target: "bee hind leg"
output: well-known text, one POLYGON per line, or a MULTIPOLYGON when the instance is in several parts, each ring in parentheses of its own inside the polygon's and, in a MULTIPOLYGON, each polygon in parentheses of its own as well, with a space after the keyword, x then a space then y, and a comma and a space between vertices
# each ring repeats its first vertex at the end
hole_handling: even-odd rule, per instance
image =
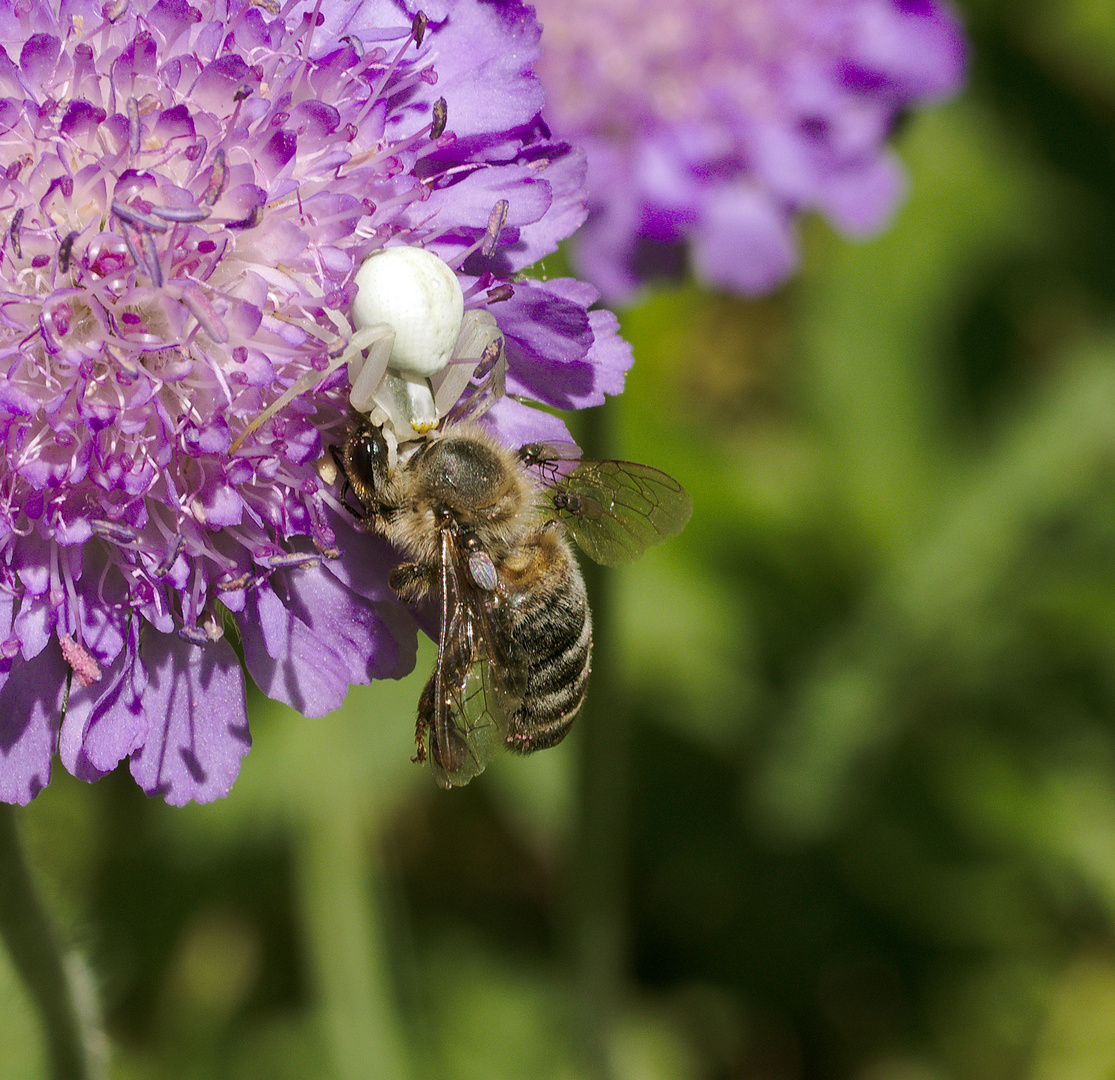
POLYGON ((431 712, 433 699, 433 679, 427 682, 420 697, 415 728, 415 735, 416 751, 415 756, 411 759, 413 763, 421 765, 425 763, 427 758, 426 737, 430 727, 428 718, 431 712))
POLYGON ((411 759, 412 763, 420 765, 425 764, 427 758, 426 743, 427 724, 420 716, 416 722, 415 739, 416 749, 415 754, 411 759))
POLYGON ((436 573, 432 568, 419 563, 402 563, 393 570, 389 578, 389 585, 404 602, 417 603, 426 597, 434 588, 436 581, 436 573))

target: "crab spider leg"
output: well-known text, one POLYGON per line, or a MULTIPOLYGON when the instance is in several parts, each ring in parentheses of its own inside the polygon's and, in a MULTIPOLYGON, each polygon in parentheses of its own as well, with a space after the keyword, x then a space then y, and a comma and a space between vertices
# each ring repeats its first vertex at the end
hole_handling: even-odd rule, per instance
POLYGON ((343 352, 330 360, 328 366, 321 371, 314 370, 306 373, 274 402, 254 418, 232 444, 229 455, 234 454, 249 436, 297 397, 311 390, 343 365, 350 364, 350 375, 354 393, 357 385, 364 387, 370 383, 373 390, 382 378, 394 343, 395 331, 388 323, 377 323, 353 332, 343 352), (366 349, 370 352, 366 360, 361 356, 366 349), (355 380, 351 379, 355 368, 355 380))
POLYGON ((350 403, 360 412, 367 411, 364 403, 371 398, 386 372, 396 338, 396 332, 389 323, 374 323, 354 332, 345 355, 349 361, 350 403), (367 349, 367 358, 362 356, 367 349))
POLYGON ((431 378, 437 415, 442 418, 463 395, 481 363, 485 360, 493 343, 497 343, 502 352, 503 336, 490 312, 471 308, 464 315, 454 354, 455 359, 441 372, 431 378))

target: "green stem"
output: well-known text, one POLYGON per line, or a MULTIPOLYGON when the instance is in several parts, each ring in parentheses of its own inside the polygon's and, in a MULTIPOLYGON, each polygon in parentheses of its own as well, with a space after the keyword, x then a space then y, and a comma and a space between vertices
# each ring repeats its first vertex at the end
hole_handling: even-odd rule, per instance
POLYGON ((372 1076, 403 1080, 408 1073, 402 1035, 383 947, 383 917, 377 902, 378 894, 370 875, 363 826, 353 806, 334 806, 332 812, 309 817, 298 837, 298 865, 303 916, 322 1009, 325 1032, 334 1054, 335 1074, 343 1080, 366 1080, 372 1076))
MULTIPOLYGON (((593 1076, 605 1078, 611 1075, 608 1049, 621 1006, 627 950, 625 887, 627 878, 628 796, 630 717, 620 698, 614 655, 612 590, 609 572, 583 559, 582 566, 592 604, 594 646, 592 675, 580 732, 577 857, 575 871, 574 942, 585 1058, 593 1076)), ((601 458, 612 455, 603 408, 584 412, 578 434, 586 457, 601 458)))
POLYGON ((8 948, 14 964, 40 1013, 48 1050, 51 1080, 90 1080, 99 1074, 93 1052, 102 1038, 95 1025, 87 986, 82 985, 80 968, 67 962, 61 951, 51 923, 34 887, 19 839, 14 807, 0 802, 0 934, 8 948))

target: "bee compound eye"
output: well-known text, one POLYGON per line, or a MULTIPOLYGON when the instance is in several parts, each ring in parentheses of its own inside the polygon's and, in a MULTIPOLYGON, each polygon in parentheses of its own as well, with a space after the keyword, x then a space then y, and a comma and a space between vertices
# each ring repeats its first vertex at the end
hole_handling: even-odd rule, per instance
POLYGON ((346 458, 346 464, 352 483, 373 492, 386 482, 388 469, 388 455, 386 443, 382 435, 375 428, 367 427, 355 434, 350 441, 346 458))

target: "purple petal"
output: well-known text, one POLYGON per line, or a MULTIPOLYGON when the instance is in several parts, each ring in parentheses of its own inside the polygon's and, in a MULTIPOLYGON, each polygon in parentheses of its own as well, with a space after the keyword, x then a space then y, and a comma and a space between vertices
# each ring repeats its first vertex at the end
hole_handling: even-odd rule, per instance
POLYGON ((630 302, 637 293, 642 283, 641 277, 635 272, 633 256, 641 219, 640 207, 636 199, 616 199, 605 204, 590 207, 588 223, 572 241, 572 254, 577 271, 593 282, 608 302, 617 304, 630 302))
POLYGON ((80 100, 70 102, 60 123, 60 130, 69 137, 77 137, 82 136, 106 120, 105 110, 86 101, 80 100))
POLYGON ((618 318, 608 308, 589 311, 589 320, 594 339, 590 355, 597 373, 596 385, 604 394, 617 395, 623 392, 626 374, 634 364, 633 346, 621 336, 618 318))
POLYGON ((80 625, 80 641, 103 667, 112 663, 118 656, 125 643, 127 617, 124 612, 123 601, 126 597, 127 586, 118 569, 97 567, 103 578, 94 581, 90 590, 79 588, 77 617, 80 625), (98 590, 96 595, 89 595, 93 588, 98 590))
POLYGON ((184 0, 160 0, 152 8, 148 16, 151 25, 162 33, 169 43, 173 43, 183 33, 202 18, 201 12, 184 0))
POLYGON ((643 207, 644 228, 650 229, 644 235, 665 242, 676 240, 685 226, 697 218, 697 205, 704 175, 708 170, 709 154, 695 153, 692 148, 686 153, 682 136, 686 134, 681 128, 671 128, 641 145, 630 165, 631 174, 627 181, 639 194, 643 207))
POLYGON ((189 91, 190 100, 207 108, 218 110, 228 107, 239 88, 246 84, 258 87, 258 80, 241 56, 226 53, 205 66, 189 91))
POLYGON ((524 404, 513 398, 505 397, 497 401, 485 414, 481 422, 492 430, 497 437, 508 447, 516 449, 533 442, 573 443, 574 441, 563 420, 552 414, 524 404))
POLYGON ((337 546, 342 553, 340 558, 324 560, 322 564, 325 569, 355 593, 371 601, 390 601, 395 595, 387 584, 387 577, 399 560, 398 554, 386 540, 355 528, 351 517, 329 512, 327 520, 335 535, 337 546))
POLYGON ((698 274, 717 286, 746 294, 763 293, 783 281, 796 265, 797 253, 791 230, 786 219, 759 192, 722 187, 706 200, 701 224, 693 240, 693 260, 698 274))
POLYGON ((952 94, 962 80, 966 63, 966 47, 958 22, 948 9, 937 4, 905 5, 908 10, 902 11, 903 5, 877 4, 867 9, 853 47, 853 59, 866 69, 886 74, 906 96, 930 99, 952 94))
POLYGON ((36 530, 18 543, 10 560, 12 568, 18 573, 21 585, 25 593, 37 596, 47 593, 50 583, 51 546, 36 530))
POLYGON ((584 152, 567 144, 549 144, 545 148, 547 162, 544 177, 553 192, 549 211, 540 220, 521 225, 518 242, 511 247, 498 249, 509 261, 510 270, 517 271, 531 265, 557 249, 559 243, 573 234, 584 222, 588 213, 585 191, 586 162, 584 152))
POLYGON ((483 233, 494 204, 501 199, 508 201, 507 226, 519 226, 540 221, 552 203, 552 192, 547 178, 541 178, 537 171, 526 167, 505 165, 497 168, 480 168, 453 185, 434 190, 428 199, 411 207, 408 212, 417 221, 425 220, 434 212, 452 211, 453 219, 462 226, 474 228, 483 233))
MULTIPOLYGON (((431 47, 438 50, 438 83, 428 91, 430 102, 443 95, 448 103, 448 126, 460 138, 513 129, 529 123, 542 110, 543 90, 531 69, 538 52, 540 30, 532 8, 512 0, 494 4, 476 0, 457 0, 445 22, 430 31, 431 47)), ((420 1, 406 4, 411 13, 426 6, 420 1)))
POLYGON ((421 8, 430 20, 423 49, 437 50, 437 86, 419 88, 412 99, 415 106, 411 118, 400 124, 396 134, 408 133, 429 123, 430 105, 441 95, 448 101, 449 128, 461 139, 506 131, 530 123, 542 108, 543 90, 530 69, 538 53, 539 27, 532 8, 513 0, 489 3, 484 0, 459 0, 451 4, 443 0, 405 0, 405 16, 391 0, 358 0, 347 4, 332 0, 321 5, 329 35, 354 34, 367 40, 383 40, 384 27, 409 27, 413 15, 421 8))
POLYGON ((20 610, 14 621, 13 630, 20 644, 21 652, 24 659, 29 660, 40 654, 51 640, 57 621, 57 610, 47 599, 25 595, 20 602, 20 610))
POLYGON ((41 87, 53 72, 61 47, 60 39, 50 34, 38 33, 31 35, 24 44, 20 53, 19 64, 27 84, 32 87, 37 85, 41 87))
POLYGON ((53 643, 30 660, 16 659, 12 665, 10 676, 0 693, 0 802, 27 804, 49 782, 52 758, 57 742, 65 685, 66 667, 57 644, 53 643))
POLYGON ((138 629, 133 621, 126 646, 108 669, 104 670, 100 681, 87 686, 73 680, 59 739, 59 753, 65 767, 77 778, 93 781, 113 770, 124 757, 143 747, 148 731, 143 699, 147 683, 147 674, 138 657, 138 629))
POLYGON ((905 193, 906 179, 901 166, 892 154, 887 153, 867 162, 857 170, 849 169, 832 178, 821 193, 818 201, 821 208, 825 210, 839 229, 850 237, 866 237, 876 232, 886 224, 905 193))
POLYGON ((614 326, 605 317, 595 320, 605 338, 600 349, 594 337, 594 323, 586 309, 596 291, 571 279, 556 279, 545 282, 526 280, 516 284, 514 295, 494 309, 500 328, 504 332, 509 366, 507 391, 559 408, 577 408, 603 404, 605 392, 615 392, 616 385, 622 386, 622 372, 630 368, 631 352, 614 344, 614 326))
POLYGON ((0 379, 0 411, 10 416, 31 416, 38 410, 38 401, 6 379, 0 379))
POLYGON ((149 681, 143 699, 149 729, 145 743, 132 757, 131 770, 134 779, 149 795, 160 794, 173 806, 193 801, 203 803, 226 795, 239 771, 241 761, 250 746, 243 676, 235 653, 225 640, 202 646, 189 643, 176 636, 147 631, 139 653, 149 681))
POLYGON ((154 123, 155 134, 165 142, 175 138, 193 137, 195 130, 195 126, 188 108, 185 104, 178 104, 160 112, 154 123))
POLYGON ((389 27, 398 27, 397 39, 401 41, 409 32, 413 13, 404 14, 399 3, 394 0, 322 0, 320 8, 324 21, 320 32, 331 41, 336 41, 343 36, 352 34, 358 36, 371 30, 377 41, 389 27))
POLYGON ((276 585, 286 585, 282 601, 272 587, 262 586, 248 601, 244 618, 240 620, 246 667, 263 693, 296 709, 306 716, 322 716, 342 705, 349 685, 400 674, 402 656, 400 646, 373 605, 346 588, 335 576, 319 567, 308 567, 271 578, 276 585))
POLYGON ((0 689, 4 686, 8 678, 15 659, 19 654, 19 646, 18 639, 12 634, 14 618, 15 600, 11 595, 0 592, 0 689))
POLYGON ((240 524, 243 514, 243 501, 233 486, 218 478, 207 483, 198 494, 196 501, 198 514, 209 528, 217 528, 240 524))
POLYGON ((297 135, 294 131, 282 130, 274 134, 260 153, 259 162, 265 169, 266 174, 270 177, 278 175, 281 170, 295 155, 297 151, 297 135))

